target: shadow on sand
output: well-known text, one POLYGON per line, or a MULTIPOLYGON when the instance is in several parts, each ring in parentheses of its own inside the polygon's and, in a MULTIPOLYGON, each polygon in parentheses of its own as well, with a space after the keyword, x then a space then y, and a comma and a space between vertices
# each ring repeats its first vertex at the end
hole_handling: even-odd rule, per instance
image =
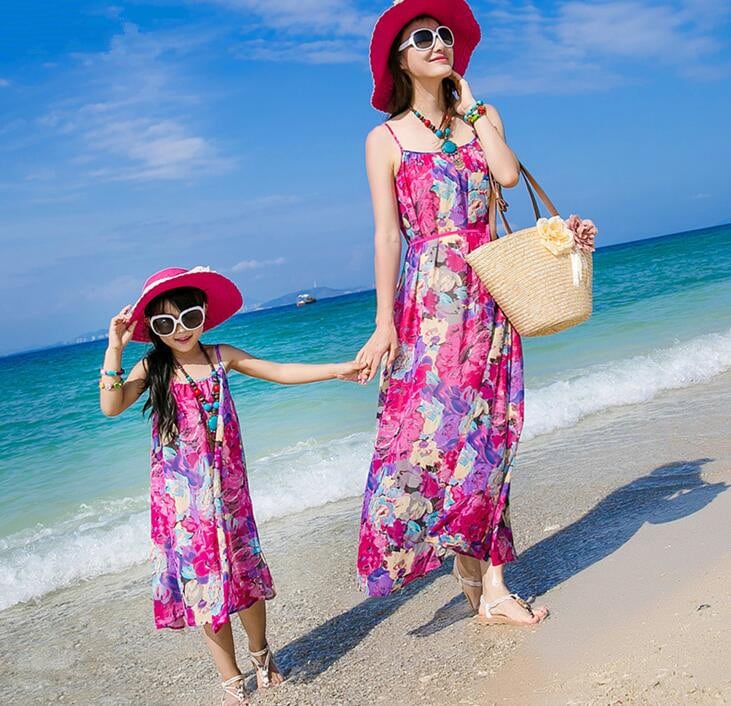
MULTIPOLYGON (((613 553, 629 540, 645 523, 658 524, 671 522, 692 514, 703 508, 728 487, 723 483, 708 484, 701 477, 702 466, 712 459, 703 458, 661 466, 612 492, 578 520, 523 551, 519 560, 507 568, 507 580, 512 589, 524 595, 540 595, 613 553)), ((292 680, 307 681, 322 673, 364 639, 373 628, 391 615, 405 602, 450 570, 452 562, 447 562, 442 567, 390 597, 367 600, 331 619, 289 644, 277 653, 278 662, 292 680)), ((421 637, 428 636, 470 615, 462 595, 458 593, 450 602, 438 610, 430 620, 409 634, 421 637)))

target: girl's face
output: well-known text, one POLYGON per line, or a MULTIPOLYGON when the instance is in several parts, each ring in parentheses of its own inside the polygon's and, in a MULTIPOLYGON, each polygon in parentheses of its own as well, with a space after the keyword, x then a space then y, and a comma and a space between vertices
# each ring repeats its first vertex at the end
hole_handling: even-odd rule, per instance
MULTIPOLYGON (((200 338, 203 332, 204 322, 204 318, 199 325, 191 331, 180 323, 178 320, 174 329, 170 334, 164 335, 156 331, 156 333, 165 345, 171 348, 174 352, 183 353, 188 353, 197 347, 200 338)), ((181 310, 171 301, 165 300, 153 316, 165 314, 174 317, 176 320, 180 318, 181 310)), ((189 317, 182 317, 185 319, 197 315, 197 312, 190 312, 189 317)), ((152 317, 148 317, 147 322, 148 326, 152 317)), ((202 308, 206 311, 206 305, 203 303, 202 308)))
MULTIPOLYGON (((414 79, 442 79, 449 78, 452 73, 454 54, 453 47, 447 47, 438 36, 433 47, 426 50, 420 50, 412 45, 401 52, 401 68, 414 79)), ((406 42, 414 31, 425 28, 433 30, 440 26, 439 22, 432 18, 421 18, 413 21, 403 29, 399 41, 401 43, 406 42)))

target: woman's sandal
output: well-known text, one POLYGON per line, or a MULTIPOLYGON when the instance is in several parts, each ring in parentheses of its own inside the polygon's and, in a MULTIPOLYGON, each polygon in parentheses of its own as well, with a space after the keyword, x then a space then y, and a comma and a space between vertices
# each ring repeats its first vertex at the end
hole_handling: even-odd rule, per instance
POLYGON ((482 581, 479 580, 462 577, 459 571, 457 563, 457 558, 455 557, 453 568, 453 574, 461 586, 464 594, 474 614, 478 612, 481 599, 475 601, 465 589, 465 587, 479 588, 482 589, 482 581))
POLYGON ((233 697, 236 701, 237 706, 244 706, 249 703, 248 696, 245 686, 244 675, 237 675, 221 683, 224 693, 221 699, 221 706, 230 706, 230 700, 226 697, 233 697))
POLYGON ((273 659, 268 643, 262 650, 254 652, 249 651, 249 655, 256 672, 257 686, 260 689, 268 689, 273 687, 270 676, 270 667, 274 667, 278 671, 276 663, 273 659), (258 658, 266 655, 263 662, 260 662, 258 658))
POLYGON ((523 627, 540 624, 548 615, 548 611, 542 618, 534 613, 533 609, 529 601, 522 599, 519 595, 511 593, 489 603, 481 597, 480 604, 484 611, 484 615, 479 613, 478 618, 479 622, 486 625, 511 625, 523 627), (533 617, 539 617, 538 622, 528 622, 515 620, 503 614, 493 612, 497 606, 511 599, 515 601, 533 617))

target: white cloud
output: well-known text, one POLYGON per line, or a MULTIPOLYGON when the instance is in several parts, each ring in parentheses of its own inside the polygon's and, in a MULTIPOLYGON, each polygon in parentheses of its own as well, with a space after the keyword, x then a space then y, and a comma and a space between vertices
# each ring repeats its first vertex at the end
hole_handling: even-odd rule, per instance
POLYGON ((142 284, 139 278, 129 275, 121 275, 109 280, 104 281, 93 284, 83 290, 83 294, 84 298, 90 301, 113 302, 117 302, 120 308, 126 302, 134 300, 138 293, 142 284))
POLYGON ((56 171, 52 167, 42 166, 41 167, 27 172, 24 178, 25 182, 32 181, 48 181, 56 178, 56 171))
POLYGON ((74 75, 76 87, 65 100, 51 107, 37 122, 40 127, 68 140, 77 139, 82 151, 68 162, 84 169, 87 178, 108 180, 184 179, 195 175, 225 172, 231 165, 231 160, 220 155, 212 142, 193 126, 192 111, 201 103, 197 95, 186 92, 184 70, 178 62, 194 47, 210 40, 201 33, 171 32, 142 33, 135 25, 127 23, 119 34, 114 35, 106 52, 73 55, 77 66, 74 75))
POLYGON ((0 78, 0 87, 9 87, 10 85, 10 81, 6 79, 2 78, 0 78))
POLYGON ((279 258, 267 260, 260 260, 252 259, 240 261, 231 268, 233 272, 239 272, 273 266, 279 266, 285 264, 287 259, 280 257, 279 258))
POLYGON ((225 168, 226 161, 218 157, 205 139, 191 134, 185 127, 173 120, 158 121, 148 118, 102 121, 85 136, 93 152, 120 156, 131 165, 127 168, 97 169, 91 173, 93 177, 128 180, 173 179, 185 177, 195 173, 218 171, 218 167, 225 168))
POLYGON ((621 83, 642 81, 642 72, 664 67, 688 79, 713 79, 729 74, 729 67, 718 62, 717 54, 726 44, 724 28, 729 16, 729 6, 717 0, 681 0, 649 3, 638 0, 614 0, 594 3, 571 1, 558 3, 548 9, 540 9, 531 4, 515 6, 503 0, 496 8, 481 17, 490 58, 490 68, 481 70, 477 64, 472 70, 474 89, 484 93, 536 94, 541 93, 571 93, 606 89, 621 83))
POLYGON ((376 13, 361 11, 351 0, 197 0, 201 2, 222 6, 237 11, 255 15, 268 27, 293 35, 305 35, 307 30, 314 30, 326 36, 356 36, 369 37, 377 17, 376 13))
POLYGON ((239 43, 233 48, 232 53, 237 59, 250 60, 320 64, 332 64, 364 61, 366 54, 365 46, 355 45, 349 40, 332 40, 310 41, 279 40, 275 42, 262 39, 256 39, 239 43))
POLYGON ((630 0, 593 4, 569 2, 562 6, 556 26, 556 33, 559 43, 572 46, 582 53, 594 52, 610 56, 625 57, 635 60, 645 58, 656 59, 676 64, 698 59, 718 48, 718 43, 705 29, 697 31, 693 14, 668 4, 649 4, 630 0))
POLYGON ((269 61, 314 64, 337 64, 367 61, 368 43, 378 13, 361 9, 353 0, 188 0, 194 2, 216 5, 245 16, 247 21, 243 33, 246 39, 232 47, 232 54, 243 60, 269 61), (275 39, 261 38, 262 30, 270 35, 273 30, 276 34, 275 39))

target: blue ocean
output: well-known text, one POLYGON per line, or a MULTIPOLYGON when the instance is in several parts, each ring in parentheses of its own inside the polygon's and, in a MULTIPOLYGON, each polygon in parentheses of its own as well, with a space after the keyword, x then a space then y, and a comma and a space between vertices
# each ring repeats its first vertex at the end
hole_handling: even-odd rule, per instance
MULTIPOLYGON (((0 422, 0 610, 65 585, 144 561, 148 551, 147 479, 149 464, 149 426, 139 404, 118 419, 107 419, 99 413, 97 380, 105 342, 95 342, 0 358, 0 394, 7 404, 0 422)), ((588 323, 556 336, 525 340, 526 416, 524 439, 537 438, 577 424, 581 419, 627 405, 637 405, 669 390, 699 384, 731 368, 731 226, 722 226, 599 249, 595 258, 595 313, 588 323)), ((366 387, 340 382, 287 388, 233 375, 232 388, 242 424, 255 510, 259 523, 362 493, 375 425, 376 383, 366 387)), ((288 307, 239 315, 209 335, 206 342, 226 342, 278 361, 326 362, 351 359, 371 333, 375 312, 375 293, 370 291, 322 301, 303 308, 288 307)), ((128 370, 145 351, 135 344, 126 351, 124 363, 128 370)))

